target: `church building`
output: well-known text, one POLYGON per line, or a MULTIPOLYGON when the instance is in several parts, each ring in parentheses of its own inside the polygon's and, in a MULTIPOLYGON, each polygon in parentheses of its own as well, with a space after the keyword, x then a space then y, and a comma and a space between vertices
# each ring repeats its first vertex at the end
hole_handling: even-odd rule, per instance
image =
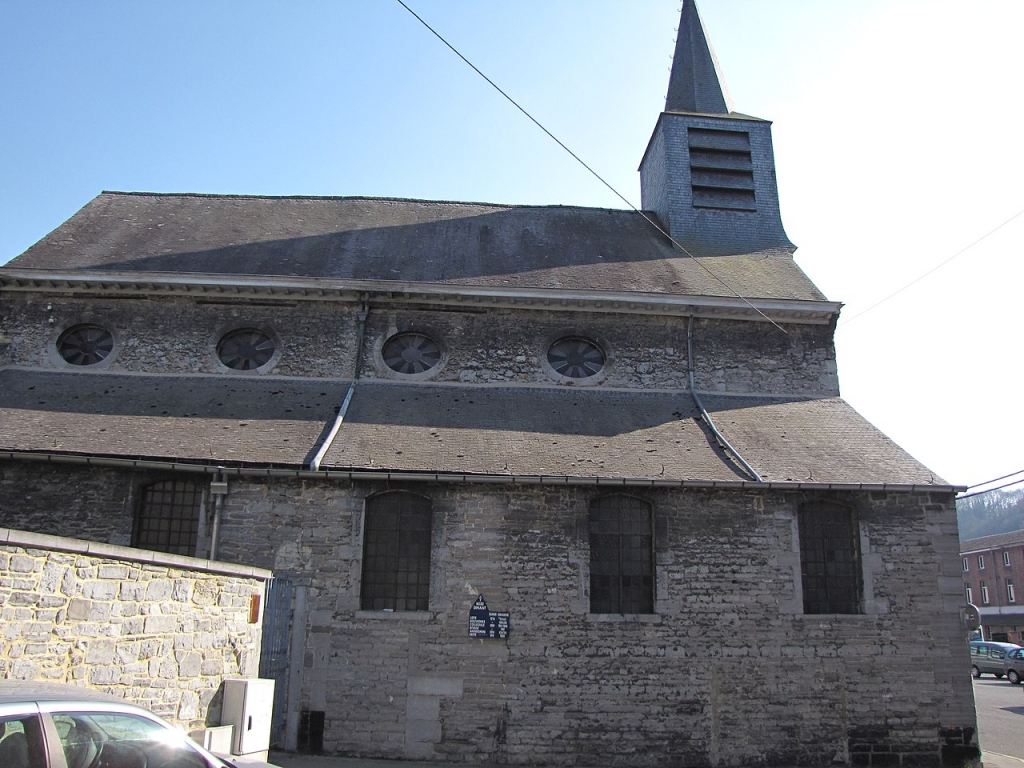
POLYGON ((684 0, 667 99, 640 160, 642 211, 351 197, 302 197, 104 192, 0 271, 0 526, 242 564, 274 571, 262 651, 277 664, 276 742, 282 748, 378 758, 550 766, 937 766, 977 754, 954 500, 956 490, 883 435, 841 398, 833 337, 842 304, 826 298, 797 266, 780 214, 770 122, 733 111, 693 1, 684 0))

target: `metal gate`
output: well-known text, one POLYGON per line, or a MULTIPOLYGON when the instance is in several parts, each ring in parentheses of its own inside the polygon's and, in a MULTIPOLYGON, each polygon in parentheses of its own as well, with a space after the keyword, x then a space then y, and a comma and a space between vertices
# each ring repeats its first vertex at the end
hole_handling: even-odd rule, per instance
POLYGON ((273 714, 271 728, 271 747, 282 748, 284 744, 288 686, 288 660, 295 587, 289 579, 278 577, 267 582, 263 623, 259 677, 275 679, 273 714))

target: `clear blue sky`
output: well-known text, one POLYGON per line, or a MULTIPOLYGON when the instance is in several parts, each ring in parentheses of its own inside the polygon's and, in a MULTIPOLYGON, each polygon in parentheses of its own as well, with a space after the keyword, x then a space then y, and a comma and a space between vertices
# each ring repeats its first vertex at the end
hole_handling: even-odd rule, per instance
MULTIPOLYGON (((860 314, 1024 210, 1024 155, 1021 151, 1024 4, 1018 0, 857 0, 705 0, 699 5, 738 111, 773 120, 782 212, 799 263, 830 298, 846 304, 837 334, 842 394, 869 419, 948 481, 968 485, 1024 468, 1018 358, 1024 215, 891 300, 860 314)), ((0 12, 0 264, 16 256, 103 190, 370 196, 623 207, 620 202, 471 71, 393 0, 181 0, 161 3, 132 0, 2 0, 0 12)), ((679 8, 677 0, 406 0, 437 30, 632 201, 639 203, 636 169, 663 102, 679 8)))

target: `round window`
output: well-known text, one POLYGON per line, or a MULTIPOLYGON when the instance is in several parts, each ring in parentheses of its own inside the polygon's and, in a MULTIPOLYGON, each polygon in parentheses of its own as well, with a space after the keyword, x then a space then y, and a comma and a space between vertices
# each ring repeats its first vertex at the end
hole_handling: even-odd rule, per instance
POLYGON ((384 344, 381 351, 381 355, 386 365, 392 370, 398 373, 410 375, 423 373, 437 366, 441 359, 441 350, 437 342, 423 334, 412 332, 404 332, 391 337, 384 344))
POLYGON ((244 371, 255 370, 267 364, 275 354, 276 345, 273 339, 266 333, 257 329, 249 328, 243 328, 231 331, 224 335, 217 344, 217 354, 221 363, 231 369, 244 371))
POLYGON ((595 342, 579 337, 567 337, 555 342, 549 349, 547 355, 548 361, 554 371, 562 376, 574 379, 584 379, 598 374, 604 367, 606 359, 604 352, 595 342))
POLYGON ((113 334, 108 330, 98 325, 84 324, 71 327, 61 333, 56 342, 57 351, 68 364, 83 366, 93 365, 101 362, 111 354, 114 346, 113 334))

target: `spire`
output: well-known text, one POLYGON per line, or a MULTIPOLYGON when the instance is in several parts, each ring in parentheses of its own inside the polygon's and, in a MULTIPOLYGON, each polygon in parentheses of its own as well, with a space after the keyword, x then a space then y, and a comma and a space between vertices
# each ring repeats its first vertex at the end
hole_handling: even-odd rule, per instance
POLYGON ((681 15, 665 107, 665 112, 689 112, 709 114, 727 114, 733 111, 730 96, 722 78, 718 61, 705 35, 702 23, 694 0, 683 0, 681 15))

